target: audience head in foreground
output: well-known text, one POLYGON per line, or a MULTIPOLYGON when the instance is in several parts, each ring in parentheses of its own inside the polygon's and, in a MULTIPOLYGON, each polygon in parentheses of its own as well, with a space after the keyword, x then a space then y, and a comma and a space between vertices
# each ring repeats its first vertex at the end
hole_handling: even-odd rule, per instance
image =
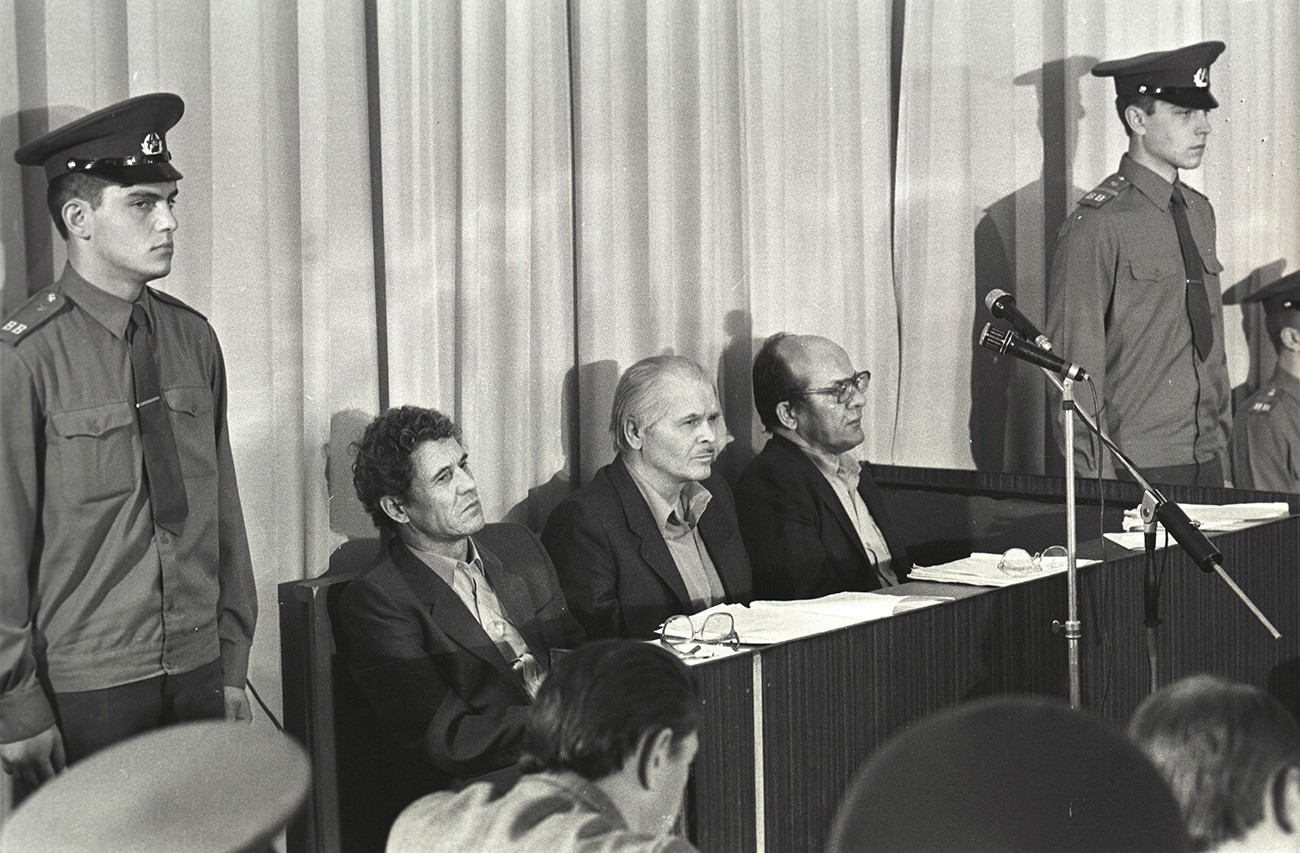
POLYGON ((1300 850, 1300 724, 1282 704, 1260 688, 1207 675, 1186 677, 1152 694, 1137 708, 1128 732, 1166 777, 1181 808, 1195 850, 1300 850))
POLYGON ((388 851, 563 851, 580 849, 632 851, 693 851, 687 840, 669 834, 677 820, 690 767, 698 748, 700 699, 693 675, 674 655, 655 645, 625 640, 606 640, 587 644, 559 659, 540 690, 525 735, 522 779, 508 793, 498 796, 489 784, 479 783, 456 793, 437 793, 418 800, 400 816, 389 837, 388 851))
POLYGON ((1110 726, 1047 696, 1003 695, 981 699, 936 713, 891 739, 866 763, 844 798, 831 833, 830 851, 938 851, 942 850, 1055 851, 1178 851, 1190 849, 1176 803, 1158 772, 1135 746, 1110 726))

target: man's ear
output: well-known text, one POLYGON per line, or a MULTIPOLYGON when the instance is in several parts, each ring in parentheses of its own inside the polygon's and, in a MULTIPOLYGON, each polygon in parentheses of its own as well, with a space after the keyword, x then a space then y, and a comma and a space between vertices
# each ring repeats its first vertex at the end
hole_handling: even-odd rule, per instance
POLYGON ((89 225, 92 212, 91 205, 83 199, 75 197, 66 201, 60 211, 61 216, 70 236, 86 239, 90 238, 91 232, 89 225))
POLYGON ((662 728, 652 736, 648 734, 643 738, 638 757, 641 769, 641 785, 648 790, 657 790, 667 783, 665 770, 670 767, 670 759, 673 753, 673 731, 668 728, 662 728))
POLYGON ((1290 765, 1280 771, 1272 790, 1272 808, 1274 819, 1280 829, 1288 834, 1300 834, 1300 766, 1290 765))
POLYGON ((1280 331, 1279 337, 1284 348, 1294 352, 1300 351, 1300 330, 1292 326, 1284 326, 1280 331))
POLYGON ((777 403, 775 411, 778 421, 780 425, 792 431, 797 431, 798 421, 793 402, 788 400, 777 403))
POLYGON ((400 498, 392 496, 385 496, 380 498, 379 504, 382 510, 394 521, 400 524, 408 523, 410 519, 400 498))
POLYGON ((1147 120, 1150 116, 1139 106, 1135 104, 1131 104, 1126 107, 1124 112, 1127 123, 1133 133, 1139 135, 1145 135, 1147 131, 1146 125, 1147 120))
POLYGON ((639 450, 643 448, 643 431, 634 417, 627 417, 620 426, 625 444, 632 449, 639 450))

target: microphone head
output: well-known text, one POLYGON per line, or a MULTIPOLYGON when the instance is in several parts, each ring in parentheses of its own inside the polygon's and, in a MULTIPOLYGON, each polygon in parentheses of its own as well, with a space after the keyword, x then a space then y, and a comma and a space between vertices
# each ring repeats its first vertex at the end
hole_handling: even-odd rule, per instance
POLYGON ((987 322, 979 338, 979 345, 996 353, 1005 353, 1011 336, 1008 332, 994 326, 987 322))
POLYGON ((1011 304, 1015 305, 1015 300, 1013 296, 1004 290, 1000 289, 994 289, 987 294, 985 301, 986 308, 991 311, 997 316, 1001 317, 1000 306, 995 307, 996 303, 1005 298, 1009 300, 1011 304))

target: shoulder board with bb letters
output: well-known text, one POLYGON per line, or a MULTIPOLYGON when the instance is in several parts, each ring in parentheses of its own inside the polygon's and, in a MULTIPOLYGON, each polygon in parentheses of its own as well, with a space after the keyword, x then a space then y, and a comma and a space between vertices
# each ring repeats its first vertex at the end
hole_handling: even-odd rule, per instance
POLYGON ((1268 414, 1274 406, 1278 390, 1276 387, 1270 387, 1261 395, 1251 403, 1249 410, 1252 413, 1268 414))
POLYGON ((151 287, 149 289, 152 296, 167 304, 182 308, 196 315, 200 318, 206 321, 206 316, 189 305, 176 297, 151 287))
POLYGON ((1108 178, 1080 199, 1079 203, 1092 207, 1100 207, 1114 198, 1130 184, 1122 175, 1116 174, 1108 178))
POLYGON ((53 318, 67 302, 67 298, 60 292, 48 288, 37 293, 15 312, 0 323, 0 341, 12 346, 17 345, 21 340, 53 318))

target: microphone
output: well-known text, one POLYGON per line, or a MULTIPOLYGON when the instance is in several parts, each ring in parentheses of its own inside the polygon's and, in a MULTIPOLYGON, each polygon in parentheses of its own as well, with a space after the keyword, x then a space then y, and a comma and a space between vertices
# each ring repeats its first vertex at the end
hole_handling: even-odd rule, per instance
POLYGON ((1086 372, 1078 366, 1068 362, 1051 352, 1043 350, 1031 343, 1021 340, 1004 330, 994 327, 988 322, 982 332, 979 341, 980 345, 995 352, 1008 354, 1025 361, 1050 370, 1065 379, 1080 381, 1088 379, 1086 372))
POLYGON ((1010 323, 1017 334, 1043 350, 1052 350, 1052 344, 1016 307, 1015 297, 1003 290, 995 288, 986 295, 985 304, 995 318, 1005 319, 1010 323))
POLYGON ((1155 516, 1201 570, 1207 573, 1215 571, 1215 565, 1222 565, 1222 554, 1194 524, 1178 504, 1167 500, 1156 507, 1155 516))

